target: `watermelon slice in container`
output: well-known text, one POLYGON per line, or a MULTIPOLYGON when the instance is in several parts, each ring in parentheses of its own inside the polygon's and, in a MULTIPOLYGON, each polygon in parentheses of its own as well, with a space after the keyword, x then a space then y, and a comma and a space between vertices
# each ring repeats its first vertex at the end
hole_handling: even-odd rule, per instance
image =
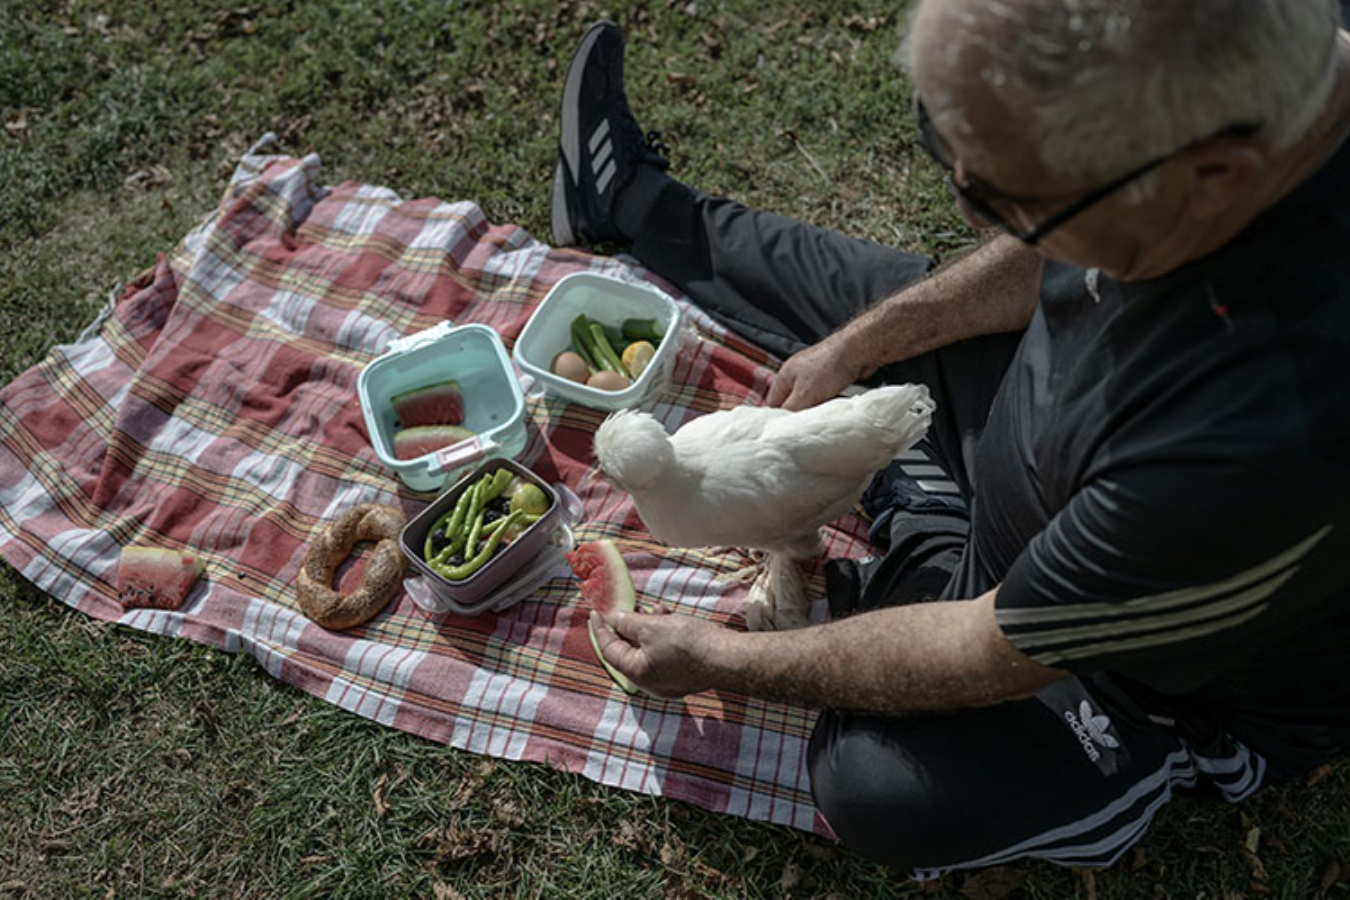
POLYGON ((460 425, 464 420, 464 406, 462 393, 457 381, 447 380, 400 393, 392 397, 391 401, 400 424, 405 429, 419 426, 460 425))
POLYGON ((137 546, 125 546, 122 551, 119 563, 117 579, 118 600, 124 608, 178 609, 205 568, 201 559, 190 553, 164 548, 137 546))
MULTIPOLYGON (((565 555, 574 573, 580 580, 580 593, 594 610, 605 616, 615 611, 633 611, 636 607, 636 594, 632 578, 622 555, 612 540, 604 539, 585 543, 565 555)), ((601 654, 595 634, 588 618, 588 632, 594 652, 604 668, 619 687, 629 694, 635 694, 640 690, 638 686, 608 663, 601 654)))
POLYGON ((410 460, 472 438, 476 436, 475 431, 456 425, 436 425, 405 428, 395 433, 393 437, 394 457, 399 460, 410 460))

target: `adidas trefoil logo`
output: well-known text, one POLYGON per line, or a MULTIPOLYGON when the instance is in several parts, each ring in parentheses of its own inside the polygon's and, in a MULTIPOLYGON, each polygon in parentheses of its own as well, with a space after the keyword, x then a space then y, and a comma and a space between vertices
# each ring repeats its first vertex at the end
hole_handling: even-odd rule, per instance
POLYGON ((1084 700, 1080 703, 1077 716, 1072 710, 1065 710, 1064 718, 1078 739, 1089 759, 1096 763, 1101 757, 1101 749, 1116 749, 1120 746, 1118 739, 1108 733, 1112 723, 1107 715, 1094 713, 1090 701, 1084 700))

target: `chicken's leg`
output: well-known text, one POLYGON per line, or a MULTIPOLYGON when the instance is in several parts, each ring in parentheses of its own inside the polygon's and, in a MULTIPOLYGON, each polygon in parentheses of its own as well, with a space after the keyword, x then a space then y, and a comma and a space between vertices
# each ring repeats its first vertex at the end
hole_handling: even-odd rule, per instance
POLYGON ((768 630, 785 630, 804 626, 809 623, 805 583, 795 559, 780 553, 770 552, 764 569, 751 586, 747 600, 746 616, 748 628, 753 631, 768 630))

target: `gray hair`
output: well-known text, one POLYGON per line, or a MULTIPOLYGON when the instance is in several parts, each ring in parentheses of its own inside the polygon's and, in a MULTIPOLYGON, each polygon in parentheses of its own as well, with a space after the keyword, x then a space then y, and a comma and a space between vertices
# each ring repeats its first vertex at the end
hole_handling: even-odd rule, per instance
POLYGON ((948 9, 960 18, 966 49, 951 48, 947 54, 978 53, 979 77, 1003 100, 1033 116, 1043 164, 1058 174, 1085 182, 1108 177, 1235 125, 1260 126, 1259 140, 1277 152, 1302 137, 1325 105, 1333 84, 1339 16, 1337 0, 966 0, 948 9))

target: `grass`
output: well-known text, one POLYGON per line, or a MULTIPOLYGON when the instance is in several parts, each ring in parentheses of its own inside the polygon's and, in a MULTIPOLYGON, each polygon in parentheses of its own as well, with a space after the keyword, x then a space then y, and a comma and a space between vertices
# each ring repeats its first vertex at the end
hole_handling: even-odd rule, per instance
MULTIPOLYGON (((645 126, 663 129, 679 174, 708 191, 944 258, 973 244, 912 142, 905 81, 889 61, 899 26, 898 3, 672 0, 662 3, 521 0, 344 2, 0 0, 0 379, 8 380, 81 331, 114 284, 147 266, 215 203, 237 156, 260 134, 273 129, 290 152, 321 152, 329 183, 350 179, 388 185, 406 195, 478 200, 494 221, 515 221, 544 237, 561 71, 586 23, 608 15, 630 34, 629 92, 645 126)), ((1166 809, 1138 850, 1112 869, 1085 875, 1034 864, 917 886, 843 850, 794 832, 612 790, 535 765, 496 763, 374 725, 271 680, 249 659, 88 621, 0 566, 0 897, 856 897, 889 896, 1164 897, 1347 896, 1331 865, 1350 856, 1350 772, 1344 764, 1319 774, 1319 784, 1268 791, 1239 809, 1182 799, 1166 809)))

